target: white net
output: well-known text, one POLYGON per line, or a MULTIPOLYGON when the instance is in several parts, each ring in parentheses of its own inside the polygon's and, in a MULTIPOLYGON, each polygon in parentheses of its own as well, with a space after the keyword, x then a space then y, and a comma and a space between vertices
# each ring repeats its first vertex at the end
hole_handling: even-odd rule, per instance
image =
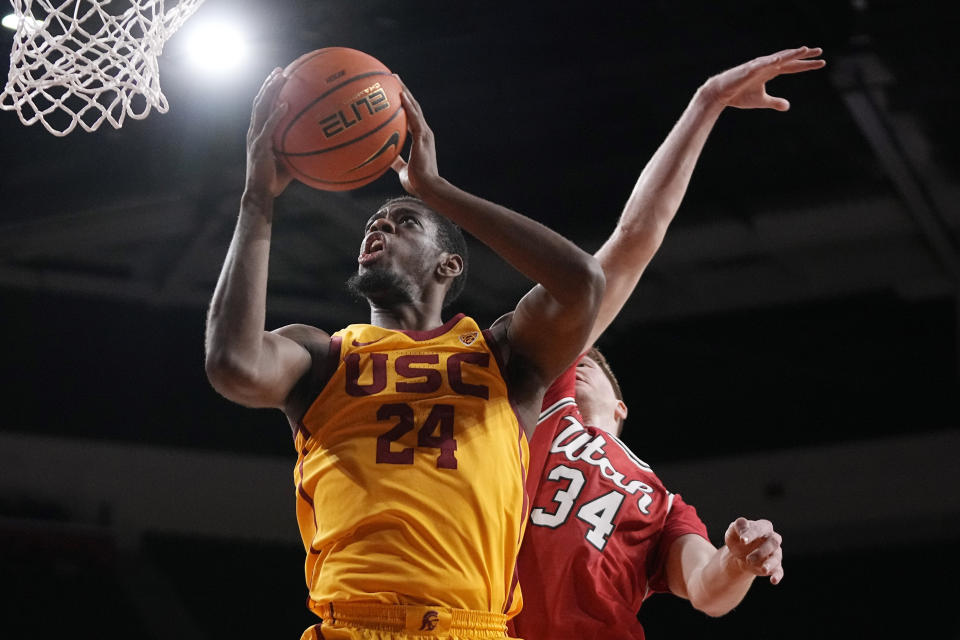
POLYGON ((31 125, 39 121, 54 135, 65 136, 79 126, 90 133, 107 121, 115 128, 121 128, 126 116, 136 119, 145 118, 153 108, 164 114, 170 108, 160 88, 158 60, 165 43, 205 0, 168 0, 167 5, 177 4, 165 11, 162 0, 11 0, 17 21, 6 87, 0 96, 0 109, 17 111, 23 124, 31 125))

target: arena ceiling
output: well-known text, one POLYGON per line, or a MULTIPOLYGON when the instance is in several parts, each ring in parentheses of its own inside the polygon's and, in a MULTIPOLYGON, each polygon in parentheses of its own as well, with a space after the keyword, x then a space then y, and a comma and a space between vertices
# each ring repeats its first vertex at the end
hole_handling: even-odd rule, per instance
MULTIPOLYGON (((956 111, 960 67, 949 24, 931 8, 900 0, 758 2, 650 1, 604 6, 503 2, 351 2, 208 0, 191 22, 228 13, 248 26, 256 54, 240 76, 199 81, 188 67, 179 34, 168 43, 161 61, 161 80, 171 111, 113 128, 56 138, 38 126, 24 127, 13 113, 0 113, 4 161, 0 215, 0 299, 9 345, 2 369, 8 418, 2 428, 225 449, 288 452, 281 419, 234 408, 213 393, 202 376, 203 317, 233 229, 244 176, 244 139, 252 97, 269 70, 321 46, 348 46, 372 53, 401 75, 420 101, 437 138, 440 172, 464 189, 524 212, 594 250, 609 233, 636 177, 700 83, 712 74, 756 56, 803 44, 825 48, 826 69, 773 82, 769 91, 792 100, 788 113, 727 111, 709 141, 674 226, 631 303, 602 340, 647 428, 626 437, 631 444, 653 448, 655 458, 708 456, 726 449, 761 449, 957 426, 960 157, 956 111), (715 436, 717 425, 734 422, 764 437, 733 444, 715 436), (278 424, 266 437, 262 424, 278 424)), ((278 202, 270 277, 268 325, 304 322, 332 330, 366 317, 366 308, 346 295, 343 284, 354 263, 363 221, 378 202, 401 191, 394 175, 358 191, 333 194, 293 185, 278 202)), ((474 244, 472 275, 461 308, 488 323, 510 308, 529 285, 488 251, 474 244)))

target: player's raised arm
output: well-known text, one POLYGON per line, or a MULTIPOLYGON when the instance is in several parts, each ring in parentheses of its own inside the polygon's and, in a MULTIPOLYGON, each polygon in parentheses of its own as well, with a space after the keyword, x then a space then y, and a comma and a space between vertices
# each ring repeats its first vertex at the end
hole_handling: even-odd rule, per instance
POLYGON ((728 106, 740 108, 767 108, 783 111, 789 110, 789 101, 766 94, 766 83, 780 75, 797 73, 824 67, 825 61, 815 58, 823 52, 820 48, 800 47, 757 58, 711 77, 698 89, 678 121, 641 173, 626 204, 616 228, 596 255, 602 266, 606 277, 606 289, 594 327, 584 347, 592 345, 614 319, 632 293, 639 279, 663 241, 667 229, 682 201, 695 166, 710 132, 724 108, 728 106))
POLYGON ((209 380, 216 390, 229 399, 247 406, 282 408, 295 383, 310 369, 312 348, 322 348, 329 337, 321 331, 303 326, 290 327, 273 332, 264 331, 268 265, 275 198, 292 180, 277 164, 271 145, 272 132, 283 113, 283 108, 273 109, 274 101, 285 80, 278 68, 266 80, 255 100, 247 137, 247 176, 237 225, 208 312, 206 332, 206 369, 209 380))
POLYGON ((667 578, 670 589, 674 594, 688 599, 696 609, 714 617, 726 614, 742 601, 757 575, 767 577, 773 585, 779 584, 783 577, 781 538, 768 520, 750 520, 740 517, 729 525, 725 535, 725 544, 719 550, 698 535, 684 535, 674 541, 668 553, 667 562, 667 578))
POLYGON ((397 159, 395 166, 405 189, 482 241, 520 272, 539 284, 521 300, 513 314, 507 333, 513 358, 517 356, 530 366, 529 374, 538 377, 543 389, 573 361, 592 326, 603 287, 603 275, 595 259, 568 240, 545 226, 518 213, 462 191, 439 176, 432 132, 425 121, 420 106, 405 86, 403 96, 412 142, 409 160, 397 159))

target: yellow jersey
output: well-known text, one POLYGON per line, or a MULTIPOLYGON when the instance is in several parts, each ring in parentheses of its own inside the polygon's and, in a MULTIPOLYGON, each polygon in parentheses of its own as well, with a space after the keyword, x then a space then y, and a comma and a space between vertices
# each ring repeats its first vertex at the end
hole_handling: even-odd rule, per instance
POLYGON ((435 330, 423 332, 390 330, 367 324, 351 325, 331 336, 328 380, 303 417, 295 437, 298 459, 295 471, 298 522, 307 557, 305 567, 311 609, 323 618, 328 603, 345 601, 438 606, 515 615, 522 605, 515 564, 529 508, 524 486, 529 454, 526 438, 508 396, 502 365, 492 337, 462 313, 435 330))

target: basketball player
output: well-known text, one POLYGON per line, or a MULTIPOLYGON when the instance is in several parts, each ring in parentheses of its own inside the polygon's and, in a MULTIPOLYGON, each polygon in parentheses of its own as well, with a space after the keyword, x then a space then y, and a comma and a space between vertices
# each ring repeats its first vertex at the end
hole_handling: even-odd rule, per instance
MULTIPOLYGON (((727 527, 722 548, 713 547, 695 509, 667 489, 651 469, 616 438, 628 413, 616 380, 602 356, 594 348, 566 371, 547 392, 541 417, 531 444, 530 493, 534 496, 530 521, 518 562, 525 598, 524 610, 511 621, 513 632, 529 640, 564 638, 644 638, 643 628, 635 616, 645 598, 658 590, 689 599, 694 607, 714 617, 725 614, 742 600, 756 576, 766 576, 775 585, 783 578, 781 539, 769 521, 738 518, 727 527)), ((708 134, 725 107, 789 109, 788 101, 767 95, 765 83, 780 75, 822 68, 821 50, 804 47, 758 58, 713 77, 700 87, 685 111, 640 176, 614 232, 596 254, 604 270, 607 285, 599 313, 584 349, 598 338, 622 308, 660 244, 684 194, 708 134)))
POLYGON ((291 179, 277 164, 270 141, 285 107, 271 108, 285 78, 277 69, 266 81, 254 103, 248 138, 247 180, 235 233, 209 310, 206 338, 206 366, 209 379, 219 393, 243 406, 281 408, 290 423, 299 457, 294 472, 298 521, 305 550, 309 606, 323 621, 304 632, 303 639, 405 638, 412 634, 446 638, 493 638, 506 636, 506 620, 522 606, 514 565, 529 511, 524 486, 529 451, 523 429, 535 426, 546 388, 577 356, 592 327, 604 284, 597 260, 549 229, 519 214, 461 191, 439 176, 433 137, 419 105, 405 87, 402 99, 412 143, 408 161, 399 158, 393 165, 408 196, 386 202, 366 221, 356 272, 348 285, 370 302, 370 324, 354 324, 332 334, 303 324, 265 331, 266 283, 274 201, 291 179), (538 285, 486 331, 462 314, 442 321, 441 310, 460 290, 466 269, 465 247, 459 224, 538 285))

